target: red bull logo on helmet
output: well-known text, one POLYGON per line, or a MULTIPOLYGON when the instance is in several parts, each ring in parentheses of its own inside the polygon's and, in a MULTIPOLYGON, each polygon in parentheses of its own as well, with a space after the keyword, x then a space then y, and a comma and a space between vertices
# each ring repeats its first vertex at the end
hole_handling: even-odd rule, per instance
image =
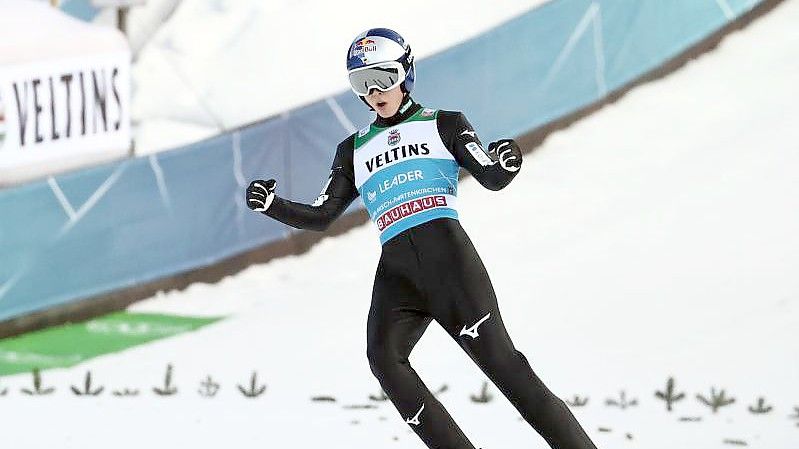
POLYGON ((362 56, 364 53, 378 50, 377 49, 376 42, 372 39, 367 37, 360 40, 354 43, 351 53, 350 57, 362 56))

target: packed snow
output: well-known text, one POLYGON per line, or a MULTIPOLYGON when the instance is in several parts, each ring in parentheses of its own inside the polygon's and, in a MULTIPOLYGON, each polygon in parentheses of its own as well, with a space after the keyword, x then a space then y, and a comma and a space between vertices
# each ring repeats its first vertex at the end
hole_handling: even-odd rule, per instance
MULTIPOLYGON (((638 87, 616 103, 555 134, 525 160, 523 169, 511 185, 499 192, 485 190, 471 178, 462 181, 459 204, 461 220, 489 271, 510 336, 544 382, 561 398, 588 397, 588 404, 572 410, 599 448, 720 448, 745 443, 751 448, 792 449, 799 445, 799 429, 793 408, 799 406, 799 278, 798 139, 799 99, 799 2, 787 1, 745 30, 728 36, 718 48, 664 79, 638 87), (710 396, 711 388, 723 389, 737 401, 713 414, 695 395, 710 396), (656 394, 673 375, 676 393, 686 393, 670 414, 656 394), (746 410, 762 395, 775 411, 760 416, 746 410), (609 397, 621 402, 621 391, 638 405, 624 409, 605 405, 609 397)), ((0 379, 11 392, 0 401, 2 446, 15 448, 180 447, 294 447, 419 449, 424 446, 389 402, 374 402, 367 397, 381 393, 366 360, 366 321, 373 277, 380 250, 376 229, 370 223, 319 243, 307 253, 253 266, 214 285, 199 284, 138 303, 130 310, 230 317, 199 331, 96 359, 75 368, 45 372, 44 383, 61 387, 49 398, 28 398, 17 391, 31 382, 29 374, 0 379), (86 369, 111 387, 140 387, 143 394, 134 398, 76 398, 65 389, 80 382, 86 369), (149 388, 162 383, 166 364, 172 363, 179 394, 169 398, 156 397, 149 388), (235 385, 248 387, 253 369, 268 387, 262 398, 245 399, 235 385), (196 392, 208 374, 223 386, 216 398, 204 398, 196 392), (311 401, 322 394, 337 398, 336 402, 311 401), (345 407, 374 403, 374 410, 345 407)), ((493 401, 482 405, 469 400, 487 378, 436 323, 431 325, 411 355, 411 364, 432 391, 448 386, 438 397, 474 443, 481 448, 548 447, 489 381, 493 401)))

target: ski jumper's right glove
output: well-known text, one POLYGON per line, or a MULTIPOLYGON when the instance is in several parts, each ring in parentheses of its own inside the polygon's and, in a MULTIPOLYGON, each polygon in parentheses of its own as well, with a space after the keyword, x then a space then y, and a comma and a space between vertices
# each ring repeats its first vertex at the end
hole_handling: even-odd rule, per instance
POLYGON ((246 191, 247 206, 254 211, 263 212, 268 209, 275 197, 275 192, 276 182, 273 178, 266 181, 262 180, 256 180, 250 183, 246 191))

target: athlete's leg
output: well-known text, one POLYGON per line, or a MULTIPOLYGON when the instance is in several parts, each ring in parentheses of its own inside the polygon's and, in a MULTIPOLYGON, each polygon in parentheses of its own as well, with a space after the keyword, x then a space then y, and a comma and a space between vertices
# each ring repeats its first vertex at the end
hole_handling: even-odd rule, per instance
POLYGON ((597 449, 564 402, 550 391, 533 371, 526 357, 515 348, 505 328, 490 279, 468 236, 457 225, 449 240, 453 247, 439 253, 437 264, 448 268, 441 271, 435 292, 437 297, 431 310, 435 318, 518 410, 522 416, 547 442, 554 449, 597 449))
POLYGON ((411 281, 387 268, 382 257, 377 270, 367 325, 367 355, 371 370, 404 420, 430 449, 475 449, 442 405, 432 394, 409 363, 408 356, 433 318, 424 309, 423 299, 411 281))

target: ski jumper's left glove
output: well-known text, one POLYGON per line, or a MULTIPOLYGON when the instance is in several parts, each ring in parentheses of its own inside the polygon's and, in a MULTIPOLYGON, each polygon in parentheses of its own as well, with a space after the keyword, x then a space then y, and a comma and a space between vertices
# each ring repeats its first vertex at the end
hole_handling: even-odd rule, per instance
POLYGON ((247 206, 254 211, 262 212, 266 211, 274 200, 275 194, 276 181, 273 178, 266 181, 262 180, 255 180, 247 187, 246 194, 247 206))
POLYGON ((520 169, 522 161, 522 153, 520 148, 516 142, 512 139, 501 139, 494 142, 489 143, 488 150, 489 154, 497 156, 495 157, 501 167, 508 172, 515 172, 520 169))

